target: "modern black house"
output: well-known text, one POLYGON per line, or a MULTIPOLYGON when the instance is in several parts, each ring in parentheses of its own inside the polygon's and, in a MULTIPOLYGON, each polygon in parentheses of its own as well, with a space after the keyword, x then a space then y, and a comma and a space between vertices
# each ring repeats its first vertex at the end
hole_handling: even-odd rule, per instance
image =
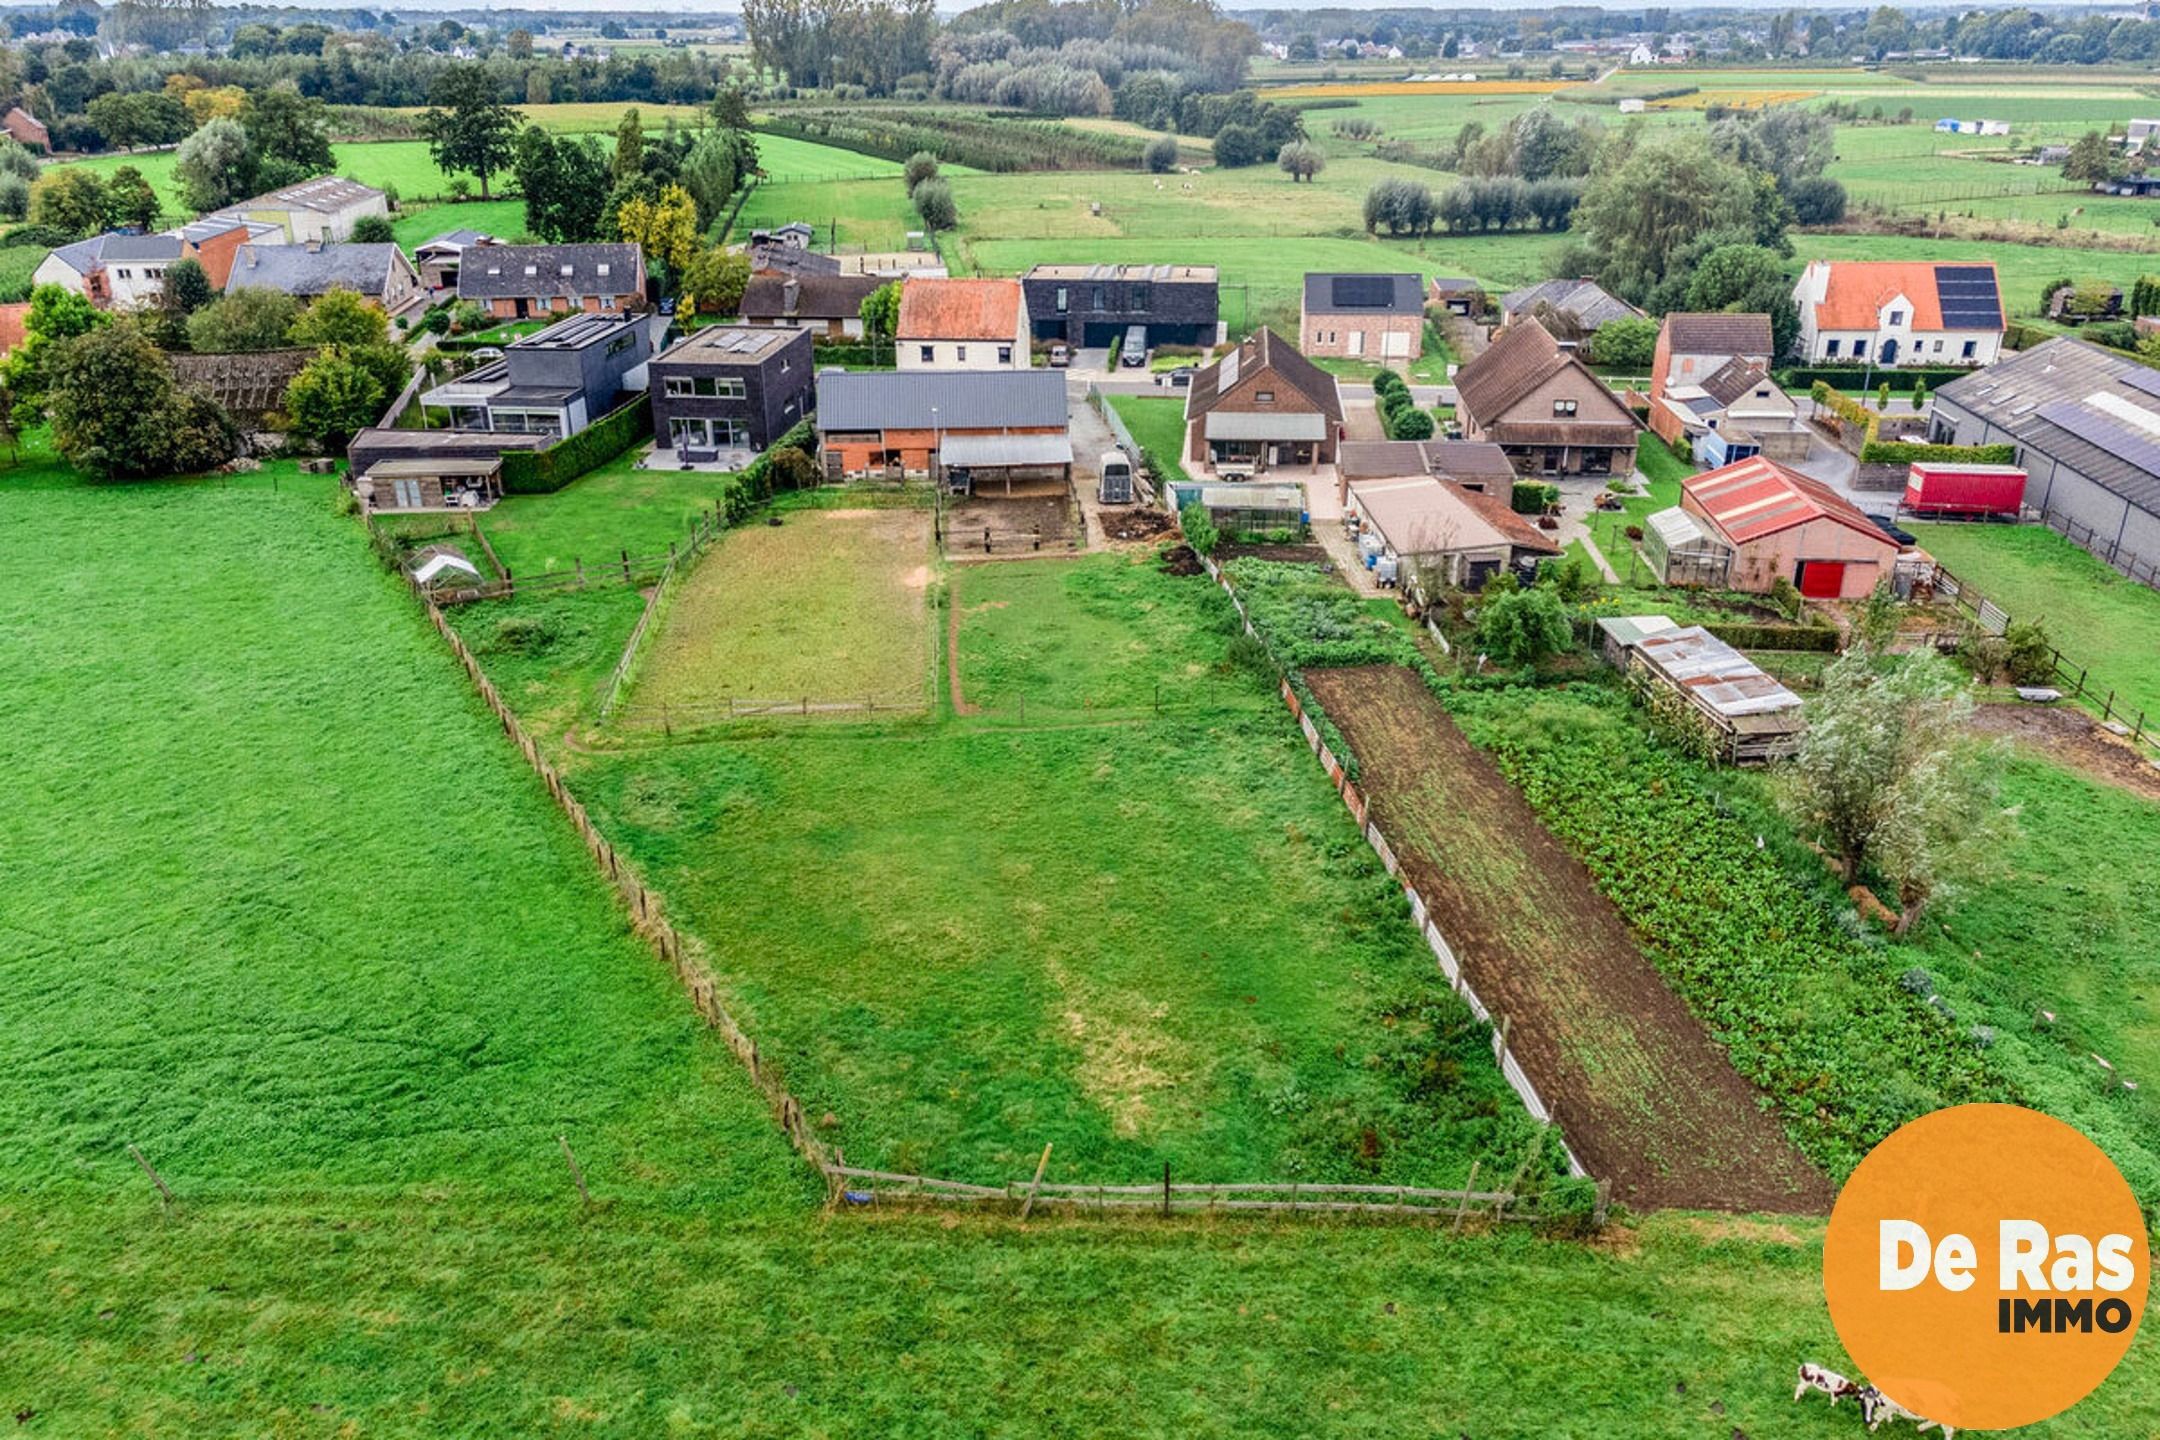
POLYGON ((1166 344, 1209 346, 1219 339, 1219 276, 1214 266, 1158 265, 1074 265, 1038 264, 1021 277, 1033 338, 1038 341, 1062 341, 1077 347, 1106 347, 1132 327, 1145 327, 1149 346, 1166 344))
POLYGON ((657 442, 686 453, 731 450, 763 450, 814 408, 814 370, 812 337, 808 330, 713 325, 697 331, 653 358, 650 392, 657 442))
POLYGON ((502 358, 421 394, 423 410, 449 410, 453 430, 516 434, 541 434, 560 439, 577 433, 614 410, 625 393, 644 389, 648 364, 667 325, 665 316, 573 315, 508 345, 502 358))

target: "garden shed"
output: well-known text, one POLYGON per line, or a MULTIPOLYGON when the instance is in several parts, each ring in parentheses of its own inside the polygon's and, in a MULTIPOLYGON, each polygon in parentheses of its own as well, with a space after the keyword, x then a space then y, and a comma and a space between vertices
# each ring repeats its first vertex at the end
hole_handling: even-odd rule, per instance
POLYGON ((1644 522, 1643 551, 1662 584, 1725 588, 1734 551, 1688 512, 1676 506, 1649 515, 1644 522))
POLYGON ((1763 763, 1797 754, 1804 731, 1800 698, 1727 643, 1697 625, 1676 626, 1666 616, 1645 616, 1600 618, 1603 654, 1619 667, 1656 713, 1669 720, 1690 721, 1700 727, 1712 755, 1733 764, 1763 763))
POLYGON ((1285 531, 1303 533, 1309 522, 1303 487, 1293 483, 1235 482, 1210 484, 1184 483, 1172 485, 1174 504, 1179 509, 1196 502, 1204 508, 1217 528, 1229 536, 1246 536, 1285 531))

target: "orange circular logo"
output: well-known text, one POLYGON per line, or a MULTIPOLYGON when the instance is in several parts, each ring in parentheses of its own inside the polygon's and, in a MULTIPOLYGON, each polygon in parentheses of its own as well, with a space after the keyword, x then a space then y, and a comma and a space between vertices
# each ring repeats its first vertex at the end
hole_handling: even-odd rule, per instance
POLYGON ((2100 1385, 2128 1350, 2146 1301, 2151 1268, 2146 1227, 2134 1194, 2106 1154, 2069 1124, 2016 1106, 1974 1104, 1934 1112, 1899 1129, 1873 1150, 1853 1173, 1835 1203, 1824 1248, 1825 1291, 1833 1324, 1872 1391, 1863 1401, 1955 1428, 2006 1429, 2038 1422, 2068 1409, 2100 1385))

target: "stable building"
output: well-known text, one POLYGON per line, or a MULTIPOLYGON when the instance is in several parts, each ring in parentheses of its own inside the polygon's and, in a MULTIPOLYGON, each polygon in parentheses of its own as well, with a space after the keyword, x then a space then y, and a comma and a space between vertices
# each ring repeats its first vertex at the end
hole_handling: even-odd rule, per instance
POLYGON ((1264 326, 1217 361, 1196 371, 1186 395, 1184 465, 1188 471, 1207 471, 1224 478, 1251 479, 1256 475, 1281 468, 1332 465, 1343 430, 1343 409, 1336 380, 1264 326))
POLYGON ((1212 347, 1220 336, 1218 271, 1215 266, 1094 264, 1090 265, 1038 264, 1021 277, 1032 338, 1037 342, 1064 342, 1073 347, 1106 348, 1136 326, 1146 329, 1146 345, 1212 347))
POLYGON ((1304 276, 1300 322, 1301 347, 1308 356, 1359 358, 1382 362, 1415 359, 1423 353, 1423 282, 1417 274, 1367 274, 1309 273, 1304 276))
POLYGON ((204 218, 256 222, 276 226, 288 243, 335 243, 349 240, 358 221, 365 216, 389 216, 389 203, 385 192, 342 177, 324 176, 276 190, 219 210, 204 218))
POLYGON ((1069 482, 1072 460, 1065 378, 1053 370, 941 372, 849 372, 829 369, 817 377, 815 410, 821 460, 828 477, 836 481, 850 476, 927 474, 953 481, 953 470, 972 489, 988 481, 1010 489, 1015 480, 1069 482))
POLYGON ((813 344, 809 332, 711 325, 692 333, 655 357, 651 362, 649 392, 658 443, 678 450, 686 460, 717 459, 722 452, 739 452, 744 463, 805 417, 814 401, 813 344))
POLYGON ((1501 446, 1519 474, 1549 476, 1626 474, 1632 469, 1639 424, 1631 410, 1571 350, 1565 350, 1541 324, 1533 319, 1502 329, 1483 353, 1460 367, 1456 375, 1457 409, 1465 438, 1501 446))

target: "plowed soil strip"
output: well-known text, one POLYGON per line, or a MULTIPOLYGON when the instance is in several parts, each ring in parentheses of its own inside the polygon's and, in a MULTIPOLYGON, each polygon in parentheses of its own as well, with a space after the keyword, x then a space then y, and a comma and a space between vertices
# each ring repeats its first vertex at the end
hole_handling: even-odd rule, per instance
POLYGON ((1511 1046, 1590 1173, 1613 1181, 1616 1195, 1635 1206, 1819 1213, 1828 1209, 1832 1189, 1759 1107, 1756 1095, 1639 948, 1624 919, 1487 757, 1473 748, 1418 676, 1397 666, 1309 672, 1311 687, 1358 757, 1370 812, 1464 966, 1465 975, 1495 1016, 1509 1016, 1511 1046))

